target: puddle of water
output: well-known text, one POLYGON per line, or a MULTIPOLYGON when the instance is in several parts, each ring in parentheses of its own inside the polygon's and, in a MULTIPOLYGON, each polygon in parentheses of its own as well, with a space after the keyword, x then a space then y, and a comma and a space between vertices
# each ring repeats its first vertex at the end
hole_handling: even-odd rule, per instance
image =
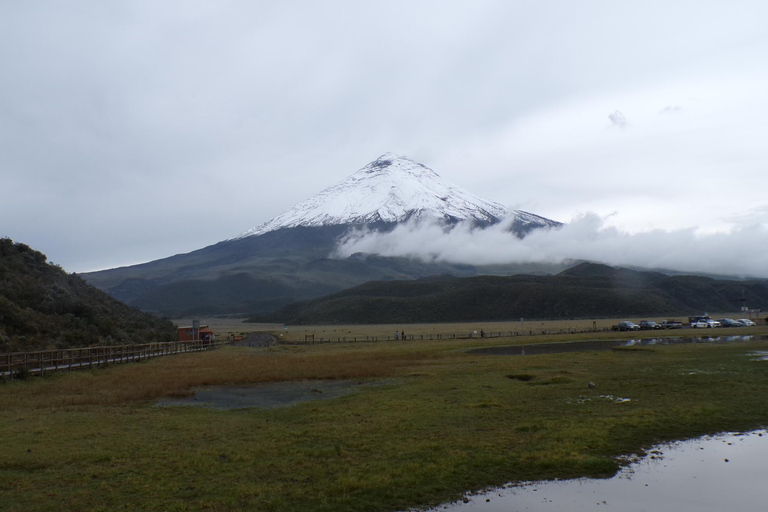
POLYGON ((354 392, 362 386, 381 385, 388 383, 383 381, 369 382, 346 380, 306 380, 308 381, 266 383, 235 387, 229 386, 213 386, 195 389, 191 397, 175 398, 166 397, 158 400, 155 405, 162 407, 181 406, 202 407, 223 410, 246 408, 271 408, 288 406, 309 401, 337 398, 354 392))
POLYGON ((627 403, 633 400, 629 398, 617 397, 613 395, 601 395, 595 398, 582 398, 575 400, 566 399, 566 403, 572 403, 581 404, 592 401, 599 400, 605 400, 610 402, 619 404, 622 403, 627 403))
POLYGON ((618 347, 636 347, 660 345, 699 343, 727 343, 751 341, 768 341, 768 335, 745 335, 743 336, 714 336, 686 337, 663 337, 643 339, 597 341, 589 341, 546 343, 530 345, 505 346, 487 347, 467 350, 467 353, 482 355, 535 355, 604 350, 608 350, 618 347))
POLYGON ((693 510, 700 512, 721 512, 727 510, 764 510, 768 491, 765 487, 765 466, 768 459, 768 434, 765 430, 743 434, 726 434, 656 447, 644 458, 627 466, 612 478, 603 480, 589 479, 527 483, 519 486, 509 486, 470 497, 467 503, 460 502, 441 506, 431 510, 501 512, 533 511, 538 512, 606 511, 621 512, 675 512, 693 510))

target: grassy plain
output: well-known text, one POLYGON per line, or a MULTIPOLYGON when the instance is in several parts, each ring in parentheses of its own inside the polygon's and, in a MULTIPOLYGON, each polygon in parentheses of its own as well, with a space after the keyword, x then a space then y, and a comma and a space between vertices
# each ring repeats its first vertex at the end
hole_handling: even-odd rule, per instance
MULTIPOLYGON (((522 319, 523 321, 404 324, 342 325, 293 325, 249 323, 239 318, 214 318, 200 320, 207 325, 219 336, 227 337, 232 334, 240 335, 255 332, 269 332, 279 337, 290 339, 303 339, 305 335, 313 335, 317 338, 325 339, 379 337, 377 338, 393 337, 395 331, 405 331, 407 335, 425 336, 441 334, 445 338, 455 334, 458 338, 482 330, 489 334, 514 332, 539 334, 543 331, 551 332, 560 331, 579 332, 589 330, 608 330, 622 319, 637 322, 641 320, 654 320, 658 322, 669 317, 653 317, 610 319, 580 319, 544 320, 522 319)), ((745 313, 711 313, 712 318, 743 318, 745 313)), ((173 321, 178 325, 191 325, 192 319, 179 319, 173 321)), ((677 316, 678 320, 685 322, 687 318, 677 316)), ((674 334, 680 331, 669 331, 674 334)))
MULTIPOLYGON (((540 356, 510 357, 468 355, 462 349, 472 346, 496 345, 507 341, 474 339, 409 342, 348 343, 251 349, 231 347, 205 353, 184 354, 133 364, 0 384, 0 510, 143 510, 392 511, 435 504, 460 497, 465 492, 516 480, 610 475, 618 468, 615 456, 636 452, 656 442, 728 430, 742 430, 768 426, 768 361, 757 361, 749 354, 768 349, 766 341, 707 343, 540 356), (386 385, 365 388, 345 397, 275 409, 214 410, 198 408, 162 408, 152 406, 159 396, 186 396, 194 386, 320 379, 385 379, 386 385)), ((515 342, 563 341, 576 338, 618 337, 609 333, 514 338, 515 342)), ((748 328, 749 334, 768 333, 768 327, 748 328)), ((721 330, 718 334, 732 334, 743 330, 721 330)))

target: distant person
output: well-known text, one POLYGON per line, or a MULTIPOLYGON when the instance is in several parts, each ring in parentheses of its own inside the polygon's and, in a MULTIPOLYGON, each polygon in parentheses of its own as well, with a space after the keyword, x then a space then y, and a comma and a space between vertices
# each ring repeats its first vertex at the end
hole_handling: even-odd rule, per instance
POLYGON ((485 336, 484 329, 483 331, 481 328, 480 333, 481 338, 484 338, 485 336))
POLYGON ((394 336, 394 340, 397 341, 399 340, 399 335, 398 331, 395 331, 394 336))
POLYGON ((405 331, 401 331, 401 339, 405 341, 406 340, 406 336, 404 332, 405 331))

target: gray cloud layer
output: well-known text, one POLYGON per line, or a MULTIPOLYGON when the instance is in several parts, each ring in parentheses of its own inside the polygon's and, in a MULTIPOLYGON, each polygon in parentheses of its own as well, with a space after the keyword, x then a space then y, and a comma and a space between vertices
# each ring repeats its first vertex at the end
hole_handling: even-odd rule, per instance
POLYGON ((409 257, 431 262, 436 261, 475 265, 544 262, 555 263, 572 260, 586 260, 609 264, 734 276, 768 278, 765 250, 768 245, 768 229, 762 225, 753 225, 730 233, 698 234, 692 229, 671 231, 657 230, 633 234, 606 225, 605 220, 592 212, 580 216, 560 228, 534 231, 522 239, 515 238, 506 230, 507 222, 485 229, 473 229, 469 224, 460 224, 450 229, 436 223, 422 222, 410 222, 387 233, 360 231, 350 234, 337 248, 337 257, 345 257, 358 252, 397 257, 409 257))
POLYGON ((0 101, 0 234, 32 245, 69 270, 84 271, 159 258, 226 239, 266 220, 353 172, 387 150, 403 154, 429 165, 444 177, 487 198, 554 218, 571 218, 577 211, 618 212, 609 222, 632 231, 693 226, 729 231, 739 213, 766 205, 759 182, 766 173, 768 125, 767 3, 757 1, 713 2, 492 1, 292 2, 203 1, 45 2, 3 2, 0 6, 0 65, 4 73, 0 101), (619 108, 633 124, 629 130, 606 130, 606 114, 619 108), (673 116, 659 116, 659 109, 681 103, 686 109, 673 116))

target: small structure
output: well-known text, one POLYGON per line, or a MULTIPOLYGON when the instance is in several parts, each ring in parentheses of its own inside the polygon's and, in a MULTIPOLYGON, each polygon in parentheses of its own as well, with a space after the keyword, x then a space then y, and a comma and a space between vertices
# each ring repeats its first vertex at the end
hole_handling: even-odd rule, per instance
POLYGON ((214 338, 214 332, 205 325, 200 325, 199 321, 195 320, 191 326, 178 327, 178 341, 212 341, 214 338))

